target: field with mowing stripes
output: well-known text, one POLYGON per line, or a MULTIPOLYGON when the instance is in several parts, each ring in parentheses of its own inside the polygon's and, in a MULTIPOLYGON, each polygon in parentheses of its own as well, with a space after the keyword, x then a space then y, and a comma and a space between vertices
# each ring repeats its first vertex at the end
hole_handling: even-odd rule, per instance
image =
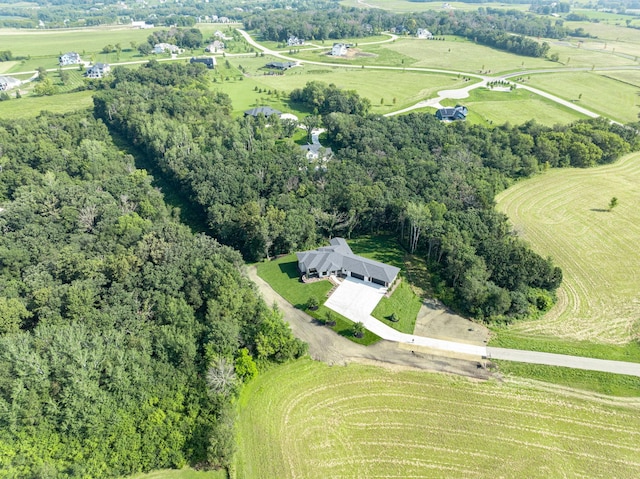
POLYGON ((327 478, 354 477, 371 478, 448 477, 473 478, 526 477, 636 477, 640 466, 640 402, 636 399, 618 400, 564 393, 562 389, 542 390, 525 380, 518 383, 476 382, 462 378, 411 371, 395 372, 370 366, 332 367, 308 360, 301 360, 272 370, 256 379, 245 388, 240 401, 239 436, 236 476, 240 479, 263 478, 327 478))
POLYGON ((559 300, 555 307, 540 320, 515 324, 510 329, 510 334, 536 335, 613 344, 622 344, 638 337, 640 325, 640 258, 637 251, 640 234, 640 154, 635 153, 625 157, 614 164, 590 169, 574 169, 552 170, 532 179, 517 184, 497 196, 497 208, 508 215, 516 230, 540 254, 551 257, 563 269, 564 279, 558 294, 559 300), (620 203, 612 212, 607 211, 609 200, 615 196, 620 203))

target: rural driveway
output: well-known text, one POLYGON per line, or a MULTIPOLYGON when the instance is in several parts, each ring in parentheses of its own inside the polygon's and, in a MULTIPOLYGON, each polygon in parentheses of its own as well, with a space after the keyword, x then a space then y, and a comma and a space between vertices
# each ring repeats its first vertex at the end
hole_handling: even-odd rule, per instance
MULTIPOLYGON (((385 363, 462 374, 477 377, 483 373, 483 368, 476 368, 477 362, 458 359, 461 356, 483 358, 556 366, 629 375, 640 377, 640 363, 606 360, 540 352, 487 347, 408 334, 397 331, 366 313, 360 312, 352 319, 362 321, 366 329, 386 340, 367 347, 356 344, 336 334, 330 329, 317 325, 312 318, 302 311, 294 308, 257 275, 256 268, 253 266, 248 268, 248 277, 254 281, 268 304, 276 304, 283 313, 285 319, 290 325, 295 336, 308 343, 311 357, 332 364, 343 364, 350 361, 380 361, 385 363), (444 361, 441 355, 452 355, 444 361), (425 351, 433 350, 434 354, 426 354, 425 351)), ((333 302, 335 310, 341 314, 351 309, 342 300, 333 302)), ((364 306, 364 310, 372 311, 375 306, 364 306)), ((363 287, 369 287, 368 283, 360 282, 363 287)), ((329 299, 325 306, 332 304, 329 299)))

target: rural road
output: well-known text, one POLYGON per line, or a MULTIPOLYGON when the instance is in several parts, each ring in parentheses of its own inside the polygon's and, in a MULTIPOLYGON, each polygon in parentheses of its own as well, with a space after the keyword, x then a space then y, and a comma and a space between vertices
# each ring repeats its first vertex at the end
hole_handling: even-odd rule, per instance
POLYGON ((635 376, 640 377, 640 363, 606 360, 541 352, 481 346, 402 333, 393 329, 369 315, 366 319, 360 318, 366 329, 386 340, 374 345, 366 347, 358 345, 338 335, 328 328, 317 325, 309 315, 291 305, 258 276, 255 266, 250 266, 247 275, 256 285, 268 304, 276 304, 287 322, 291 325, 294 335, 309 344, 309 351, 312 358, 332 364, 364 359, 402 365, 453 372, 477 377, 480 371, 474 372, 470 364, 475 364, 481 358, 554 366, 635 376), (431 360, 437 367, 424 367, 424 358, 431 360), (441 356, 448 356, 446 369, 441 356), (391 347, 392 342, 404 348, 391 347), (465 362, 462 357, 475 360, 465 362), (416 355, 414 351, 420 351, 420 355, 416 355), (426 351, 432 351, 431 356, 426 351))

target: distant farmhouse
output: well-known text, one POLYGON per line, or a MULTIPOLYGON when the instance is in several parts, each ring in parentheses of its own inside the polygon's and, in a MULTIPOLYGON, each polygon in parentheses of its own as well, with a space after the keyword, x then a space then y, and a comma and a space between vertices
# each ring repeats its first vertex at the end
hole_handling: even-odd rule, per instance
POLYGON ((276 115, 280 116, 282 113, 280 111, 267 106, 262 106, 260 107, 253 108, 244 112, 244 116, 252 116, 257 117, 260 115, 264 115, 266 118, 272 115, 276 115))
POLYGON ((454 107, 447 107, 439 109, 435 114, 436 118, 440 120, 448 121, 465 120, 467 116, 469 110, 464 106, 457 105, 454 107))
POLYGON ((75 64, 79 64, 81 63, 81 59, 79 54, 75 52, 69 52, 59 56, 59 65, 62 66, 70 65, 75 64))
POLYGON ((133 21, 132 19, 131 24, 132 28, 145 29, 149 29, 154 28, 154 24, 148 24, 144 21, 133 21))
POLYGON ((298 66, 298 62, 270 62, 265 65, 267 69, 268 68, 284 71, 294 67, 298 66))
POLYGON ((102 78, 109 73, 111 69, 109 64, 103 63, 96 63, 87 69, 86 74, 87 78, 98 79, 102 78))
POLYGON ((331 51, 331 55, 334 56, 344 56, 346 55, 348 46, 346 44, 342 43, 334 43, 334 44, 331 51))
POLYGON ((308 278, 323 278, 333 275, 346 277, 347 276, 388 287, 394 282, 400 270, 399 268, 353 254, 345 239, 337 237, 330 240, 330 246, 322 247, 315 250, 296 253, 300 273, 308 278))
POLYGON ((393 33, 398 34, 405 34, 409 33, 409 29, 403 25, 398 25, 392 29, 393 33))
POLYGON ((214 53, 224 50, 225 46, 224 42, 217 40, 215 40, 205 48, 205 52, 214 53))
POLYGON ((152 51, 153 54, 161 54, 167 52, 169 52, 173 54, 176 53, 182 53, 183 50, 180 48, 178 46, 166 43, 159 43, 154 45, 154 47, 152 51))
POLYGON ((190 59, 190 63, 202 63, 206 65, 208 69, 214 69, 216 65, 216 59, 213 57, 193 57, 190 59))
POLYGON ((224 33, 218 30, 214 33, 214 37, 219 38, 223 40, 230 40, 231 38, 226 36, 224 33))
POLYGON ((287 42, 287 46, 299 46, 304 45, 305 40, 303 39, 301 39, 295 36, 290 36, 287 42))
POLYGON ((17 87, 21 84, 21 81, 13 77, 7 76, 0 76, 0 91, 7 91, 17 87))
POLYGON ((420 28, 417 30, 416 37, 419 39, 432 39, 433 35, 429 30, 420 28))

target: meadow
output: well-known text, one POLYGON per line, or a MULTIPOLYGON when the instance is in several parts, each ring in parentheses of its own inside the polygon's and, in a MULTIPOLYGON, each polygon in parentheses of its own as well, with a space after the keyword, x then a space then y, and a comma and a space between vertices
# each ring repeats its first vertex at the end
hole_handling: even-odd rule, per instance
POLYGON ((640 175, 640 154, 634 152, 613 164, 589 169, 566 169, 550 170, 536 177, 518 183, 496 196, 497 208, 508 216, 518 234, 530 243, 533 249, 545 256, 549 256, 563 269, 564 279, 558 293, 558 302, 542 319, 514 324, 506 330, 512 336, 550 338, 622 345, 640 337, 640 257, 637 252, 637 245, 640 234, 640 212, 638 208, 640 175), (608 205, 614 195, 618 199, 619 205, 609 212, 608 205))
POLYGON ((478 382, 459 377, 412 371, 395 371, 354 364, 344 367, 330 366, 304 359, 265 372, 243 390, 239 403, 237 477, 241 479, 263 478, 392 477, 454 477, 477 478, 516 477, 635 477, 640 464, 640 402, 636 399, 616 399, 565 391, 560 388, 524 380, 478 382))
POLYGON ((185 468, 180 470, 159 470, 144 474, 139 474, 131 476, 125 479, 227 479, 228 475, 225 470, 211 471, 199 471, 189 468, 185 468))

